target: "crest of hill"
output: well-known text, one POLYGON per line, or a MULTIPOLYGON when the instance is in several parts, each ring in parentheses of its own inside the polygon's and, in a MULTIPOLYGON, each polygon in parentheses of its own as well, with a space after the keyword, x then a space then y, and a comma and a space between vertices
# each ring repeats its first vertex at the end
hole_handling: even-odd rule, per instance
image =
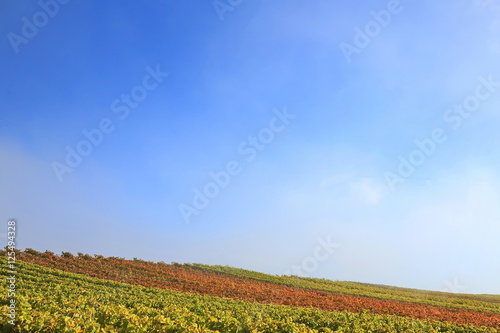
POLYGON ((500 303, 500 295, 486 294, 462 294, 400 287, 359 282, 343 281, 336 281, 322 278, 302 277, 294 275, 273 275, 245 269, 221 265, 209 265, 198 263, 184 265, 197 269, 239 276, 245 277, 261 281, 266 281, 281 284, 319 290, 340 292, 349 294, 360 295, 385 299, 393 299, 404 300, 414 302, 418 300, 439 300, 445 299, 448 303, 450 298, 493 303, 500 303))
POLYGON ((500 305, 497 301, 500 297, 495 295, 459 295, 385 286, 372 285, 354 282, 336 281, 324 279, 300 277, 296 276, 280 276, 267 274, 244 269, 218 265, 166 263, 147 261, 135 258, 131 260, 117 257, 105 257, 101 255, 92 255, 80 253, 76 256, 68 252, 57 255, 50 251, 41 252, 28 248, 24 252, 16 250, 18 259, 53 268, 129 283, 140 284, 151 287, 167 288, 176 290, 227 295, 234 297, 267 298, 269 294, 258 295, 250 293, 250 289, 256 287, 256 282, 263 288, 276 291, 283 288, 272 287, 272 285, 293 288, 300 292, 327 293, 331 295, 349 295, 379 300, 404 302, 443 307, 495 313, 500 313, 500 305), (216 282, 222 278, 225 282, 221 285, 222 281, 216 282), (219 289, 216 293, 215 287, 219 289))

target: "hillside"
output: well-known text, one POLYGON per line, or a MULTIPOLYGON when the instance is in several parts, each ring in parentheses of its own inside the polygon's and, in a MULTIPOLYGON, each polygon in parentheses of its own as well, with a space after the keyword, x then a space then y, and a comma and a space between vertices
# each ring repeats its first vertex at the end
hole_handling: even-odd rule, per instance
MULTIPOLYGON (((319 279, 269 275, 230 267, 195 264, 169 264, 81 254, 77 256, 67 253, 56 255, 49 251, 42 253, 27 248, 24 252, 17 251, 17 286, 18 314, 16 327, 3 323, 3 332, 59 332, 63 331, 86 332, 338 332, 498 332, 500 328, 500 305, 498 296, 469 295, 465 296, 442 293, 425 293, 421 291, 319 279)), ((7 313, 7 302, 2 300, 2 314, 7 313)), ((3 252, 1 265, 6 265, 5 252, 3 252)))

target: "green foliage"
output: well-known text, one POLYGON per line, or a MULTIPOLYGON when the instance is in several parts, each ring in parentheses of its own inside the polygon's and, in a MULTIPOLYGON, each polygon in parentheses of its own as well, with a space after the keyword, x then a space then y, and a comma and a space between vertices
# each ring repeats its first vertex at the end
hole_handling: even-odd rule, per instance
MULTIPOLYGON (((419 320, 391 315, 380 315, 367 312, 356 313, 342 312, 330 312, 312 308, 298 308, 279 305, 253 303, 226 298, 202 296, 195 294, 131 285, 52 269, 21 261, 17 261, 17 323, 14 327, 6 323, 7 303, 5 298, 0 299, 1 322, 0 327, 1 332, 72 332, 76 333, 91 332, 290 332, 394 333, 399 332, 414 333, 421 332, 436 333, 440 332, 471 333, 481 332, 498 333, 497 329, 467 325, 455 325, 451 323, 419 320)), ((6 296, 7 289, 6 284, 1 284, 0 293, 6 296)), ((7 277, 7 272, 3 269, 0 273, 3 279, 7 277)), ((6 266, 6 258, 1 258, 0 265, 6 266)))
POLYGON ((243 277, 266 282, 303 288, 330 292, 392 300, 426 304, 487 312, 500 313, 500 296, 496 295, 459 295, 441 292, 430 292, 419 290, 366 284, 353 282, 335 281, 324 279, 293 276, 277 276, 228 266, 196 264, 185 264, 190 267, 201 270, 243 277))

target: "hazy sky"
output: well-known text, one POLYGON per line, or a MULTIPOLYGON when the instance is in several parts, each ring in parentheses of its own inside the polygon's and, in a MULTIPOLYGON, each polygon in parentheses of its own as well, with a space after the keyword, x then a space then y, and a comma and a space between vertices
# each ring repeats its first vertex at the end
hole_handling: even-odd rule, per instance
POLYGON ((171 262, 194 262, 229 265, 276 274, 286 273, 454 292, 500 293, 500 151, 500 4, 496 1, 373 1, 361 3, 346 0, 94 1, 45 0, 25 2, 4 0, 0 5, 0 211, 2 244, 6 242, 7 218, 18 219, 17 247, 58 252, 67 251, 171 262))

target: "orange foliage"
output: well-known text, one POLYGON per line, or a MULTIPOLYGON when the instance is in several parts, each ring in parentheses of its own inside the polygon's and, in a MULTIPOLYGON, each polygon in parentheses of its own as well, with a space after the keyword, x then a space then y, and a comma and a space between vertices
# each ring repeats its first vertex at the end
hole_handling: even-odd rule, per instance
POLYGON ((380 299, 299 288, 258 281, 246 278, 219 273, 202 271, 178 264, 174 265, 138 260, 127 260, 115 257, 107 258, 100 256, 93 257, 86 255, 74 256, 64 252, 64 256, 57 256, 50 252, 36 253, 30 251, 18 254, 18 259, 52 268, 121 282, 149 287, 163 288, 206 295, 225 297, 255 302, 280 304, 292 306, 311 307, 332 311, 338 311, 347 310, 351 312, 367 311, 379 314, 390 314, 415 318, 452 322, 458 324, 471 324, 477 326, 486 326, 500 328, 500 314, 406 302, 380 299))

